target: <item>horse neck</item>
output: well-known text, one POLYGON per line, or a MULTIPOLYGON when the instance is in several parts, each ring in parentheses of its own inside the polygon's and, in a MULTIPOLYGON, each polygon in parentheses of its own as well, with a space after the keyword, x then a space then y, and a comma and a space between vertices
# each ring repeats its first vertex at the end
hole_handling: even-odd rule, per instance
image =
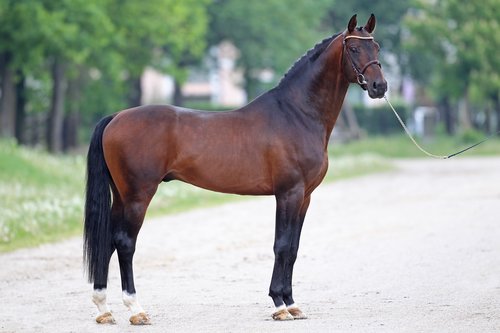
POLYGON ((332 43, 315 62, 313 66, 307 69, 300 78, 290 83, 288 91, 289 97, 302 105, 301 112, 306 113, 316 119, 321 123, 325 130, 324 134, 327 143, 340 113, 344 99, 348 89, 349 83, 346 79, 342 71, 342 42, 341 38, 337 38, 332 43))
POLYGON ((314 98, 310 99, 315 102, 315 107, 316 111, 321 117, 327 132, 328 139, 331 133, 340 113, 349 85, 349 84, 343 72, 342 60, 342 39, 339 35, 318 60, 316 75, 313 76, 308 92, 314 98))

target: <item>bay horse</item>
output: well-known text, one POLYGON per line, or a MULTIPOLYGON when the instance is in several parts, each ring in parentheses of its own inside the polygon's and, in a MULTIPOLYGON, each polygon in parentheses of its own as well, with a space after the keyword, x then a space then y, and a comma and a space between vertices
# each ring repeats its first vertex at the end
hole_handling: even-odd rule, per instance
POLYGON ((150 324, 150 319, 137 300, 133 274, 133 259, 137 236, 142 225, 146 210, 160 183, 178 180, 213 191, 243 195, 274 195, 277 203, 274 248, 275 260, 269 292, 276 308, 271 317, 276 320, 305 319, 306 315, 297 306, 292 295, 292 272, 298 249, 301 230, 313 190, 322 182, 328 167, 327 145, 350 83, 357 83, 373 98, 383 98, 387 89, 378 58, 379 47, 371 35, 377 21, 372 13, 364 27, 357 27, 356 14, 350 19, 346 30, 323 40, 299 59, 276 86, 240 109, 222 112, 197 111, 173 106, 142 106, 124 110, 104 118, 96 125, 88 151, 84 233, 84 255, 89 281, 94 284, 93 301, 99 310, 98 323, 113 323, 114 319, 105 300, 110 257, 116 249, 118 255, 124 303, 132 313, 130 324, 150 324))

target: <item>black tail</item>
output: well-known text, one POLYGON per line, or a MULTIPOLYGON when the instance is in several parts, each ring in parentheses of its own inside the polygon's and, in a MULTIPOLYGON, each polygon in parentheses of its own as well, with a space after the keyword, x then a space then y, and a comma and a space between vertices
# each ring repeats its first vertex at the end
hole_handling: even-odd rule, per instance
POLYGON ((88 276, 89 282, 93 282, 106 283, 109 263, 109 258, 114 249, 113 245, 110 218, 111 206, 111 200, 110 185, 111 179, 108 168, 105 161, 102 144, 102 137, 105 128, 113 118, 113 116, 109 116, 104 118, 97 124, 91 139, 87 157, 87 177, 85 207, 84 226, 84 260, 88 276))

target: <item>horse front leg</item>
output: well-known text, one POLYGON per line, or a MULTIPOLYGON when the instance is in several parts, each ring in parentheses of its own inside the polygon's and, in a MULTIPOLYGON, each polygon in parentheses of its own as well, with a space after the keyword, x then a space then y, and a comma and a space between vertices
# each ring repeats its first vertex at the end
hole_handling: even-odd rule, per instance
POLYGON ((301 312, 295 304, 292 297, 292 288, 291 284, 293 265, 296 258, 298 247, 298 241, 302 224, 301 213, 305 201, 303 189, 295 189, 276 196, 277 203, 275 235, 274 249, 275 259, 269 294, 275 304, 276 310, 271 317, 276 320, 293 320, 294 316, 288 310, 296 313, 301 312))
POLYGON ((310 200, 310 194, 304 198, 299 214, 299 222, 294 229, 292 233, 292 241, 290 254, 289 259, 285 264, 285 280, 284 297, 284 301, 287 307, 287 311, 291 314, 294 319, 307 319, 306 313, 303 313, 295 302, 292 295, 292 284, 293 270, 294 264, 296 260, 299 247, 300 237, 302 228, 307 210, 309 206, 310 200))

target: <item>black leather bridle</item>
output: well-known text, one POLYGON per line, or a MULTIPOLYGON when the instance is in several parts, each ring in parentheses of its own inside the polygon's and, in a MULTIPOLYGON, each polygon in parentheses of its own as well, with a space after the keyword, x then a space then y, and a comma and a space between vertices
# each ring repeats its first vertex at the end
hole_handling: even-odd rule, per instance
POLYGON ((364 36, 347 35, 349 36, 344 36, 343 41, 343 52, 350 63, 353 70, 356 75, 357 82, 363 89, 367 89, 367 82, 364 76, 364 73, 368 67, 375 64, 381 67, 381 64, 377 58, 368 62, 359 70, 354 62, 348 49, 346 45, 346 40, 351 39, 371 40, 375 39, 371 36, 362 37, 364 36))

